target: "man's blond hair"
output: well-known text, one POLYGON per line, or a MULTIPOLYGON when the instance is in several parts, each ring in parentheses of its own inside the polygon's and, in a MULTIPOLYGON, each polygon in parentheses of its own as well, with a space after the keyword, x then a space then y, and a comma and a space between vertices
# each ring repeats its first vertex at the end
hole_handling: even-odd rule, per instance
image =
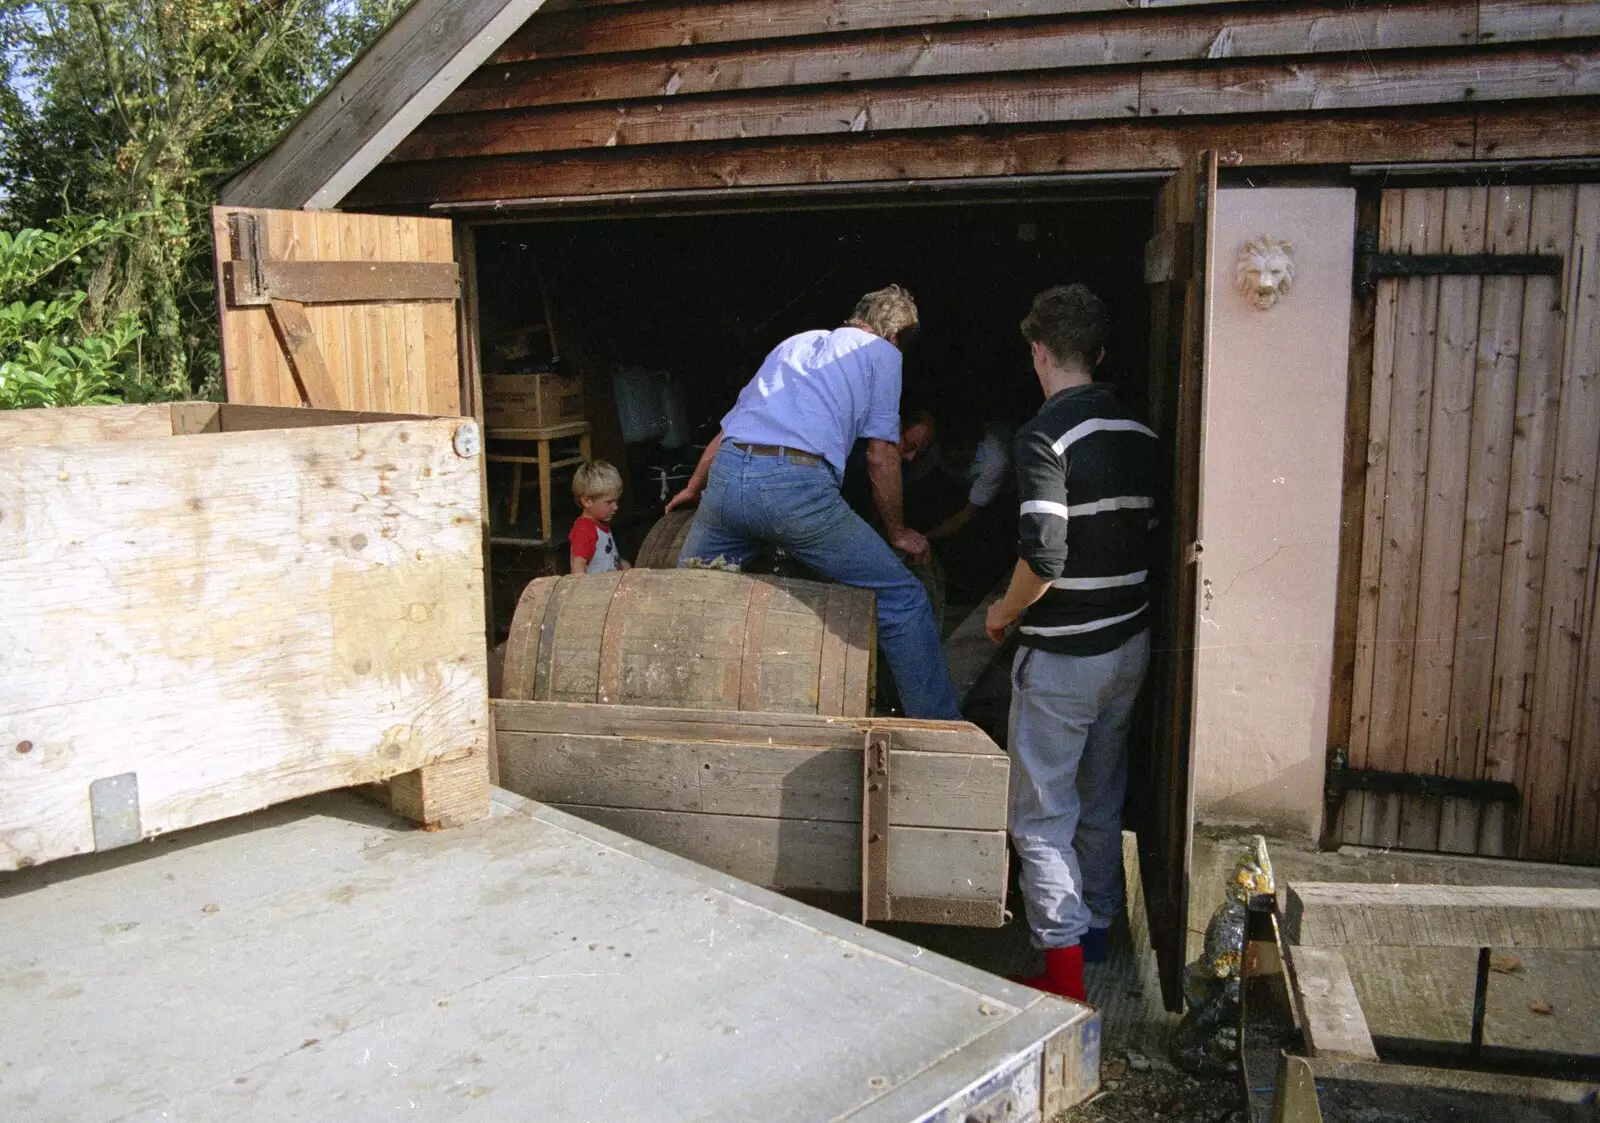
POLYGON ((892 339, 918 324, 919 319, 916 305, 910 292, 897 283, 868 293, 861 298, 846 325, 868 330, 886 339, 892 339))
POLYGON ((605 460, 594 459, 583 462, 575 471, 572 483, 572 490, 575 499, 589 498, 620 497, 623 487, 621 475, 617 468, 605 460))

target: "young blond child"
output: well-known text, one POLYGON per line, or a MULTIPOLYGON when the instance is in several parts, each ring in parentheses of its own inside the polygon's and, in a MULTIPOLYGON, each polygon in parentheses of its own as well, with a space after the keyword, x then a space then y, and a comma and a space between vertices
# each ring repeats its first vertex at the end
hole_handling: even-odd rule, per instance
POLYGON ((578 467, 573 478, 573 494, 582 512, 569 533, 571 572, 577 574, 630 569, 629 564, 618 555, 609 524, 618 509, 622 487, 620 472, 605 460, 588 460, 578 467))

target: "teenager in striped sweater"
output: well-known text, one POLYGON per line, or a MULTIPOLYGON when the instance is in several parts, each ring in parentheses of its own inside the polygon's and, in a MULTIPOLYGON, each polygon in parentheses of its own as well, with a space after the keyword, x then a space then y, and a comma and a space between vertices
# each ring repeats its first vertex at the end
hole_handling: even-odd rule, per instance
POLYGON ((1081 1001, 1084 952, 1102 958, 1107 930, 1122 903, 1121 816, 1127 777, 1127 743, 1132 710, 1148 665, 1150 613, 1147 588, 1154 534, 1158 448, 1153 431, 1126 415, 1113 388, 1093 381, 1093 372, 1103 358, 1109 318, 1104 303, 1083 285, 1057 286, 1038 295, 1021 327, 1047 401, 1016 437, 1013 450, 1021 498, 1018 559, 1007 593, 987 613, 987 632, 996 643, 1016 624, 1020 646, 1014 664, 1008 747, 1014 763, 1008 828, 1021 863, 1022 892, 1034 943, 1045 951, 1046 973, 1027 983, 1081 1001))

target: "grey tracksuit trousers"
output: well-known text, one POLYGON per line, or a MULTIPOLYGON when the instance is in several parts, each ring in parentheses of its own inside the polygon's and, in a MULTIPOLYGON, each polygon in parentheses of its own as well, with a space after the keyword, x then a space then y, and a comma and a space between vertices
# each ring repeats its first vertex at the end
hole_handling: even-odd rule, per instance
POLYGON ((1062 655, 1026 647, 1019 648, 1013 666, 1013 694, 1009 724, 1009 751, 1013 761, 1008 828, 1021 863, 1021 886, 1034 944, 1045 949, 1075 945, 1089 927, 1108 928, 1123 900, 1121 817, 1128 772, 1127 743, 1133 707, 1148 666, 1150 638, 1146 630, 1109 653, 1093 656, 1062 655))

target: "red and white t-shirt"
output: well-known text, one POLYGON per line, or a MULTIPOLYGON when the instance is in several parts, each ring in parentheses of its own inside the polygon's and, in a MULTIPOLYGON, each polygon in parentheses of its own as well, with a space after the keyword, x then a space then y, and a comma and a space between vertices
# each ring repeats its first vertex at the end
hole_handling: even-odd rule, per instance
POLYGON ((613 537, 608 526, 581 514, 576 520, 569 534, 569 543, 572 555, 576 558, 583 558, 586 562, 585 573, 607 572, 617 569, 617 553, 613 537))

